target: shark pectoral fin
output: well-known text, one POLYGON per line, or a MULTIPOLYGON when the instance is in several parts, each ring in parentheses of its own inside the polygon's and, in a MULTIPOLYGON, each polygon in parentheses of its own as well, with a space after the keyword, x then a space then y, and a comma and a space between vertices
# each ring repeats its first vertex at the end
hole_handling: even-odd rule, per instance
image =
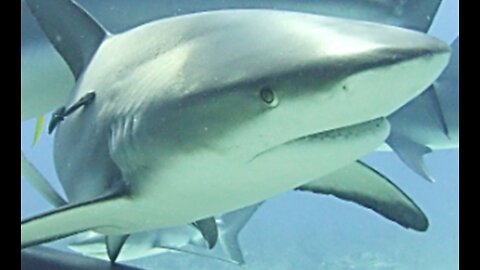
POLYGON ((245 263, 244 257, 238 241, 238 236, 240 232, 248 222, 257 210, 264 202, 261 202, 244 208, 227 213, 222 215, 221 220, 222 218, 224 230, 220 233, 219 238, 219 243, 224 251, 229 257, 231 259, 241 265, 245 263))
POLYGON ((297 188, 297 190, 306 191, 334 196, 344 200, 351 201, 371 209, 381 215, 407 228, 411 228, 418 231, 424 231, 429 227, 428 219, 418 206, 401 190, 383 175, 363 163, 358 161, 328 175, 319 179, 297 188))
POLYGON ((118 191, 113 191, 88 201, 73 204, 69 204, 27 219, 21 222, 21 245, 22 249, 31 246, 48 242, 86 231, 104 227, 115 227, 108 218, 112 210, 122 206, 121 204, 126 202, 123 196, 125 194, 118 191))
POLYGON ((44 116, 42 115, 41 115, 37 117, 35 128, 34 137, 32 143, 32 147, 36 146, 40 137, 41 133, 43 129, 44 120, 44 116))
POLYGON ((386 142, 394 151, 398 156, 407 166, 425 179, 430 182, 435 182, 434 178, 429 174, 424 163, 423 156, 433 151, 428 147, 418 143, 402 135, 392 131, 386 141, 386 142))
POLYGON ((215 245, 218 239, 218 230, 215 218, 214 217, 210 217, 204 219, 193 222, 192 225, 200 231, 203 237, 207 242, 211 250, 215 245))
POLYGON ((118 257, 123 246, 129 235, 128 234, 126 235, 107 235, 105 238, 108 256, 111 262, 115 262, 118 257))
POLYGON ((39 192, 41 196, 54 206, 59 207, 67 204, 67 202, 61 197, 44 177, 37 169, 28 159, 21 150, 21 170, 22 174, 26 177, 27 181, 39 192))
POLYGON ((66 62, 77 80, 80 75, 86 66, 91 60, 97 49, 108 34, 104 28, 84 10, 73 1, 47 0, 26 0, 28 6, 39 23, 42 29, 50 41, 66 62), (50 12, 53 10, 62 10, 62 12, 50 12))

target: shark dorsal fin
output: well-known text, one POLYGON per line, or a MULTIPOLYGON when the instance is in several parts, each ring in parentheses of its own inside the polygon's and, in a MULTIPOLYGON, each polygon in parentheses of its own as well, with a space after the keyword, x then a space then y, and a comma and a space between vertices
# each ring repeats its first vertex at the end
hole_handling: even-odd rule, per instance
POLYGON ((91 60, 97 49, 108 34, 108 32, 86 11, 72 1, 66 0, 26 0, 29 7, 40 26, 50 41, 66 62, 77 80, 80 75, 91 60), (61 12, 51 12, 52 8, 54 10, 61 10, 61 12))

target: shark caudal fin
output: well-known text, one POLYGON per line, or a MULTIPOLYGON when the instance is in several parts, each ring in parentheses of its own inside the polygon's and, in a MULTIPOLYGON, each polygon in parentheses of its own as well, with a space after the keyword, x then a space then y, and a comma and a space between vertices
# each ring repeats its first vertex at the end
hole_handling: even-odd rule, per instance
POLYGON ((219 244, 230 259, 241 265, 245 263, 244 257, 238 241, 238 236, 241 231, 263 202, 261 202, 244 208, 227 213, 221 216, 220 224, 221 228, 219 238, 219 244))
POLYGON ((426 216, 414 202, 401 190, 383 175, 361 162, 356 162, 319 179, 297 188, 297 190, 308 191, 321 194, 332 195, 341 199, 354 202, 368 208, 406 228, 411 228, 418 231, 426 231, 429 224, 426 216))
POLYGON ((68 65, 77 80, 90 61, 100 45, 109 34, 100 24, 83 9, 74 2, 67 0, 26 0, 28 6, 44 32, 57 51, 59 52, 68 65))
POLYGON ((41 196, 45 199, 51 204, 56 207, 60 207, 68 203, 57 193, 57 192, 37 169, 28 159, 21 150, 21 169, 22 175, 24 175, 29 183, 35 188, 35 190, 39 192, 41 196))

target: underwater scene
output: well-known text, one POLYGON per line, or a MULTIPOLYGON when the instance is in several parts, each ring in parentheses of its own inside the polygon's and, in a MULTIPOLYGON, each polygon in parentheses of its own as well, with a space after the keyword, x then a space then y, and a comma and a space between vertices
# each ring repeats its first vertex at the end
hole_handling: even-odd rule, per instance
POLYGON ((252 269, 401 270, 414 269, 459 270, 459 0, 242 0, 21 0, 21 269, 71 269, 76 270, 139 269, 252 269))

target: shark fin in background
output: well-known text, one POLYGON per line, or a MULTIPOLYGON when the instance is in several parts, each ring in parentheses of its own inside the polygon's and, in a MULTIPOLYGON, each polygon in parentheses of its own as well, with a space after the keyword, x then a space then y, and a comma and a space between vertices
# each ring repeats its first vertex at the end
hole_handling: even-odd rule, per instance
POLYGON ((451 56, 449 64, 442 74, 433 85, 436 95, 443 110, 446 113, 444 114, 448 129, 448 138, 453 141, 458 141, 459 115, 459 36, 451 43, 451 56))
POLYGON ((44 116, 42 115, 41 115, 37 117, 35 128, 33 141, 32 143, 32 147, 36 146, 40 137, 41 133, 43 129, 44 120, 44 116))
POLYGON ((411 169, 421 176, 426 180, 430 182, 435 182, 434 178, 430 175, 426 168, 423 157, 426 153, 427 154, 433 151, 428 147, 418 143, 402 135, 392 131, 388 138, 387 138, 386 142, 395 152, 404 163, 411 169))
POLYGON ((203 237, 207 242, 210 249, 214 247, 217 242, 218 238, 218 230, 215 218, 214 217, 210 217, 204 219, 193 222, 192 225, 200 231, 203 237))
POLYGON ((449 134, 448 126, 446 121, 444 112, 442 110, 440 103, 439 98, 435 89, 434 85, 433 85, 428 89, 423 93, 423 94, 427 96, 431 103, 431 105, 434 111, 434 115, 435 119, 439 126, 445 136, 450 137, 449 134))
POLYGON ((115 262, 119 255, 123 246, 129 235, 128 234, 126 235, 107 235, 105 238, 108 256, 111 262, 115 262))
POLYGON ((334 196, 341 199, 354 202, 368 208, 406 228, 411 228, 418 231, 424 231, 429 227, 428 219, 418 206, 402 191, 387 178, 372 168, 361 162, 358 161, 326 176, 297 188, 297 190, 306 191, 334 196))
POLYGON ((85 67, 91 60, 97 49, 108 34, 106 30, 92 17, 87 12, 72 1, 54 0, 26 0, 31 11, 37 20, 50 41, 66 62, 77 80, 85 67), (51 12, 51 9, 62 10, 62 12, 51 12))
POLYGON ((56 192, 56 191, 45 178, 37 169, 28 159, 21 150, 21 170, 22 174, 26 177, 27 181, 39 192, 42 197, 48 201, 48 202, 56 207, 60 207, 68 203, 56 192))
POLYGON ((240 232, 249 221, 263 203, 262 202, 243 208, 222 215, 222 226, 224 229, 219 237, 219 244, 227 255, 231 259, 239 264, 239 265, 243 265, 245 262, 238 240, 238 236, 240 232))

